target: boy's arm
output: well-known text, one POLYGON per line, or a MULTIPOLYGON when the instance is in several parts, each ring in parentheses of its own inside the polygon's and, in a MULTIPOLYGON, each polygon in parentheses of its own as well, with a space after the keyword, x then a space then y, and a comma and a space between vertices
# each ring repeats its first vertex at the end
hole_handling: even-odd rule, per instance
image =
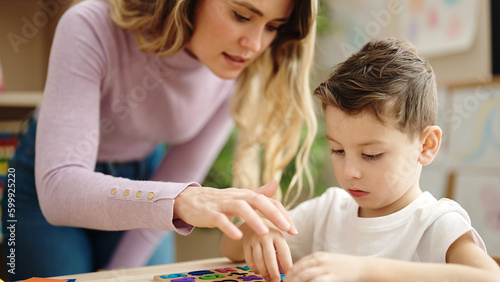
MULTIPOLYGON (((446 258, 448 264, 455 264, 469 266, 484 271, 486 275, 485 280, 478 279, 484 281, 488 281, 487 278, 491 272, 492 277, 496 277, 496 281, 500 281, 500 266, 474 242, 472 231, 469 231, 457 239, 450 247, 447 252, 446 258)), ((466 281, 464 277, 462 281, 466 281)))
MULTIPOLYGON (((447 264, 411 263, 401 264, 401 268, 397 267, 397 277, 387 277, 392 281, 396 281, 398 278, 407 277, 406 281, 491 281, 500 281, 500 268, 494 260, 474 242, 473 236, 471 230, 457 239, 450 247, 447 252, 446 256, 447 264)), ((387 264, 386 271, 390 268, 394 270, 396 265, 387 264)))
POLYGON ((305 257, 295 264, 292 269, 287 275, 285 282, 295 282, 319 281, 446 281, 500 281, 500 268, 491 257, 475 244, 470 231, 455 241, 450 247, 447 253, 447 264, 410 262, 381 258, 361 257, 329 253, 316 253, 305 257))

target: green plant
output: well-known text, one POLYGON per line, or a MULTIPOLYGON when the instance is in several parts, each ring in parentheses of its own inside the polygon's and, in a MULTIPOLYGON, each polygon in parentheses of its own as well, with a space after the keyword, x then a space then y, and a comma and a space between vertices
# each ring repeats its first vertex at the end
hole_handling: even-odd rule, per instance
MULTIPOLYGON (((324 167, 329 160, 328 147, 327 141, 325 137, 326 133, 324 118, 320 117, 318 119, 318 130, 317 137, 312 146, 310 154, 310 167, 314 185, 314 195, 316 196, 322 194, 327 187, 331 186, 328 175, 325 175, 325 171, 324 167)), ((226 144, 223 148, 210 170, 202 184, 203 186, 207 187, 222 188, 231 187, 233 174, 232 173, 232 167, 235 144, 236 144, 237 132, 235 128, 230 136, 226 144)), ((283 173, 283 174, 280 184, 284 194, 296 170, 293 160, 283 173)), ((306 191, 309 189, 308 184, 304 183, 306 191)))
POLYGON ((330 19, 331 19, 330 15, 328 2, 325 0, 319 0, 318 3, 318 7, 317 22, 316 20, 317 27, 316 27, 318 36, 319 35, 323 35, 328 34, 331 32, 332 26, 330 19))

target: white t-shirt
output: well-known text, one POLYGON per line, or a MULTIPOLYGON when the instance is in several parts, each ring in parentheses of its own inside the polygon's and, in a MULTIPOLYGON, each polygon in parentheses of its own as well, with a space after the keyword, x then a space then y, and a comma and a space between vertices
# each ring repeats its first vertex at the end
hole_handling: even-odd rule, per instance
POLYGON ((293 260, 296 261, 302 257, 318 251, 322 251, 370 257, 382 257, 408 261, 445 263, 447 250, 453 242, 468 231, 472 231, 476 244, 486 251, 484 243, 474 228, 466 211, 456 202, 445 198, 437 200, 428 192, 423 193, 409 205, 398 212, 385 216, 373 218, 362 218, 358 217, 359 206, 347 192, 339 188, 329 188, 322 196, 312 199, 301 204, 290 212, 299 234, 295 236, 285 235, 291 249, 293 260))

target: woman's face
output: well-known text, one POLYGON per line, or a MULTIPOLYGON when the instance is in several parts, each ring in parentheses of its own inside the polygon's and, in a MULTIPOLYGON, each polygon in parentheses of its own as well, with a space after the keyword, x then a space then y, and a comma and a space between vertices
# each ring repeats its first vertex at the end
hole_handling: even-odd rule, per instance
POLYGON ((250 64, 269 47, 277 35, 279 27, 287 21, 293 8, 293 0, 200 0, 194 15, 194 32, 185 49, 209 68, 218 76, 225 79, 234 79, 250 64))

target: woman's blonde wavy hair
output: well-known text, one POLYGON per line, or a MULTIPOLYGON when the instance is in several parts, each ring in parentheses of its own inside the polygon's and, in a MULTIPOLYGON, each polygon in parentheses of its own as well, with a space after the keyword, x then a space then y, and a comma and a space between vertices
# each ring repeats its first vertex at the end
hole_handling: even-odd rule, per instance
MULTIPOLYGON (((274 179, 280 180, 284 169, 295 159, 296 171, 283 198, 280 188, 274 197, 290 206, 296 202, 303 190, 304 174, 308 181, 311 194, 313 190, 313 183, 308 164, 309 153, 316 134, 317 126, 309 80, 314 48, 317 5, 316 0, 294 0, 294 7, 289 21, 282 26, 270 47, 238 76, 236 93, 232 101, 231 112, 237 126, 239 134, 233 166, 233 187, 254 189, 274 179), (305 124, 306 133, 301 146, 302 129, 305 124), (297 191, 291 192, 295 186, 297 191)), ((108 0, 111 5, 110 16, 115 23, 122 28, 136 33, 138 47, 145 52, 154 52, 161 56, 170 56, 181 50, 189 40, 193 32, 193 15, 198 0, 108 0)))

